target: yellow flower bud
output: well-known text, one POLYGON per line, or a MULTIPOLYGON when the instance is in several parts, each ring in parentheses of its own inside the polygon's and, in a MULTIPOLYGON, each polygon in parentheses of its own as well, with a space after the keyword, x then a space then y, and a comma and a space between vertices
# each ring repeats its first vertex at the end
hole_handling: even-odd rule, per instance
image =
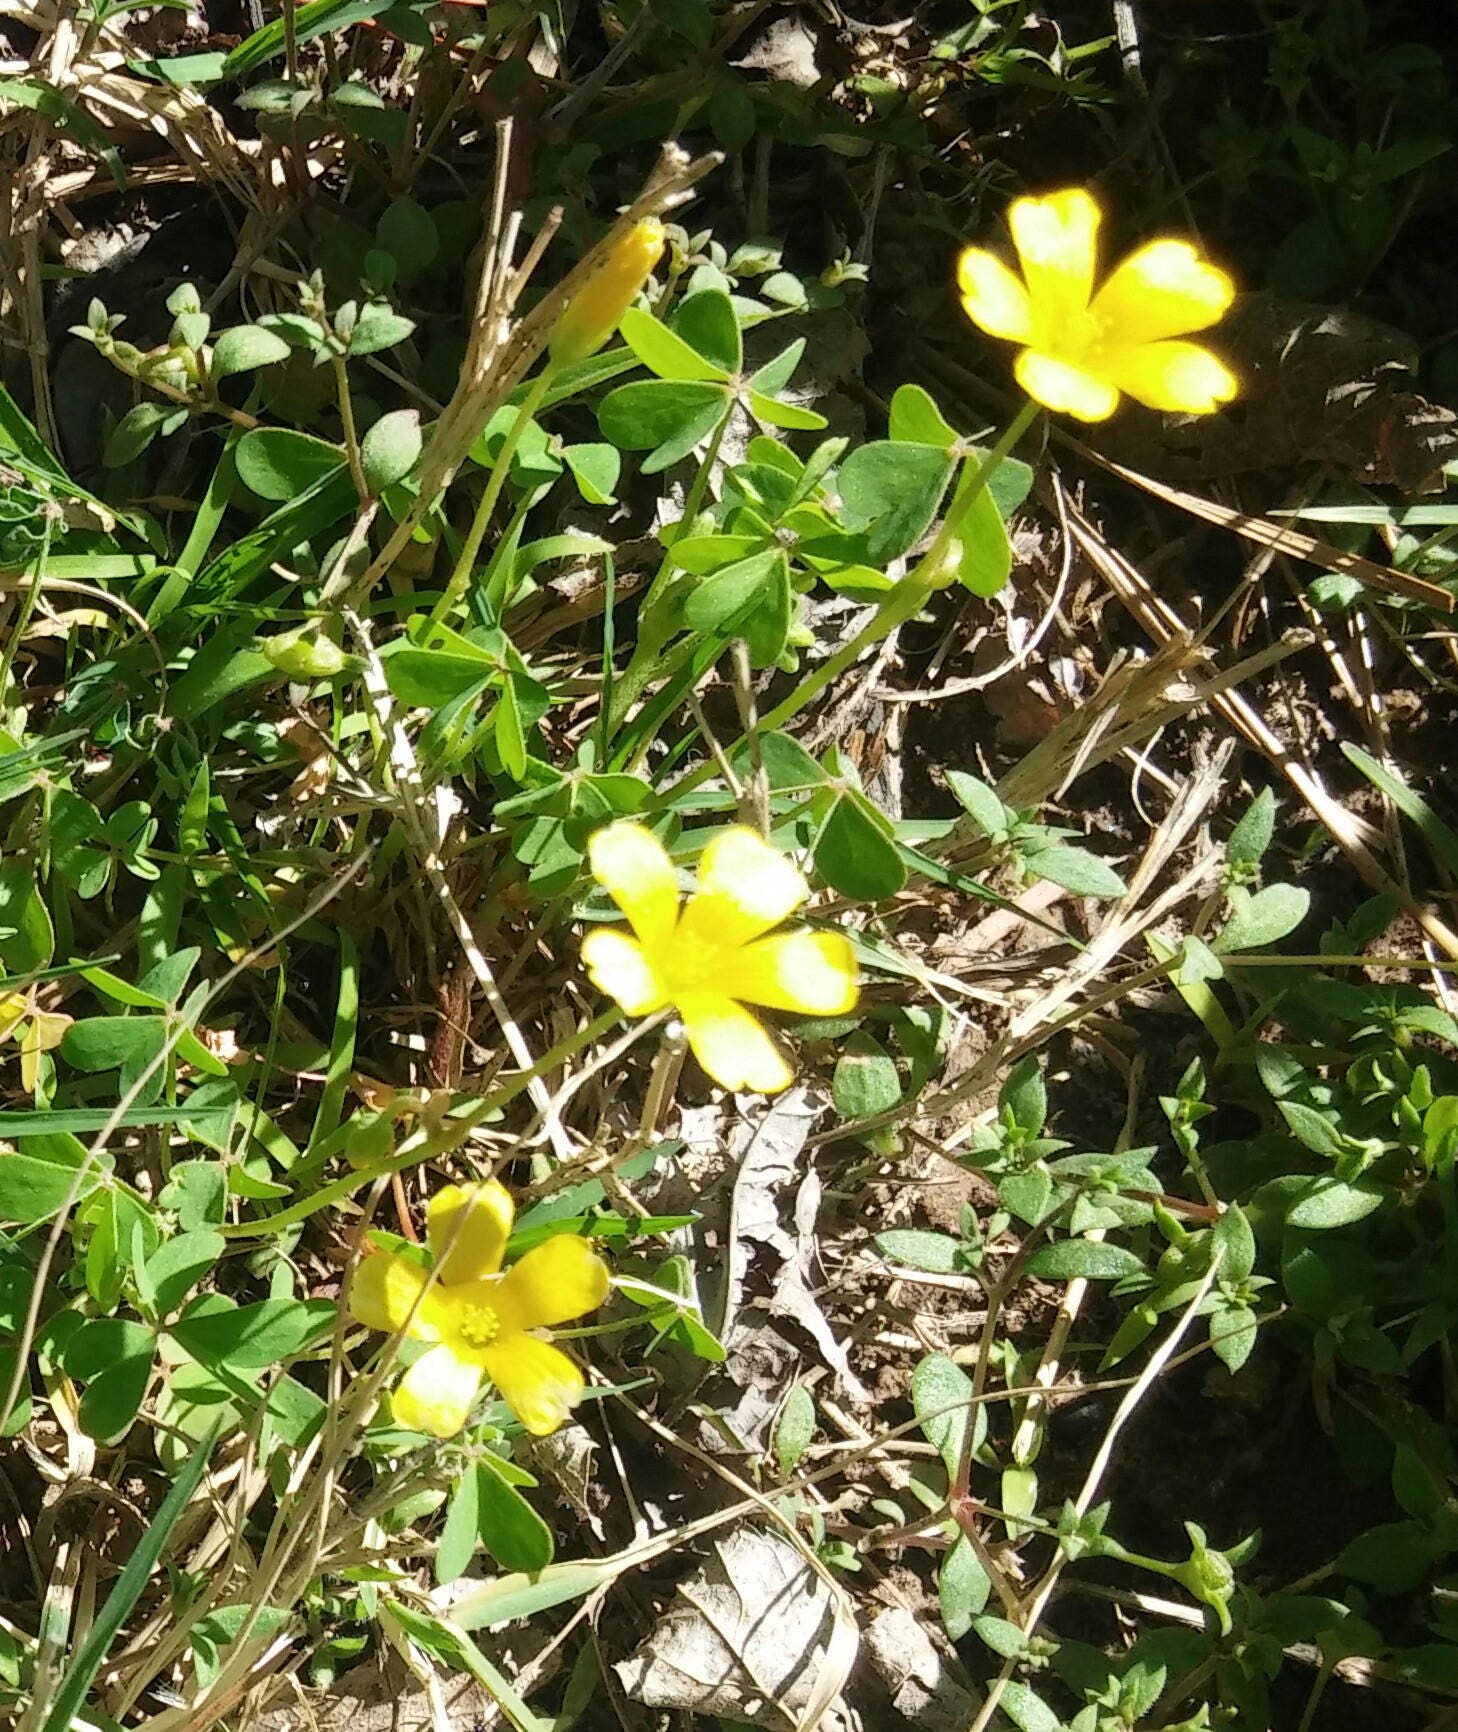
POLYGON ((577 362, 597 352, 614 333, 621 318, 652 273, 665 249, 664 225, 655 217, 638 221, 609 252, 603 262, 564 311, 550 337, 549 352, 554 364, 577 362))

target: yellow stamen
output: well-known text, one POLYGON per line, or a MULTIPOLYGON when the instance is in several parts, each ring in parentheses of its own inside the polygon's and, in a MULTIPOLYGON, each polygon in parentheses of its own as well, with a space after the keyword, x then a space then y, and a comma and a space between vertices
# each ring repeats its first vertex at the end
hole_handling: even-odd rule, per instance
POLYGON ((462 1308, 457 1325, 458 1334, 470 1347, 478 1349, 490 1346, 497 1338, 500 1332, 500 1324, 496 1312, 490 1307, 471 1303, 462 1308))

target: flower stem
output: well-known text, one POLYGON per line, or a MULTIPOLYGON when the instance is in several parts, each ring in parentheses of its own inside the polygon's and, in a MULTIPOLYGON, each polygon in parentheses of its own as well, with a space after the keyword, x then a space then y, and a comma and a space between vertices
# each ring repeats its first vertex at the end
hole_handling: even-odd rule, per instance
POLYGON ((429 630, 443 625, 465 592, 491 519, 506 483, 515 451, 550 385, 555 369, 550 358, 521 402, 493 465, 487 486, 478 505, 454 569, 446 587, 429 618, 429 630))
MULTIPOLYGON (((889 592, 861 631, 800 684, 783 702, 761 719, 759 727, 761 734, 782 728, 871 648, 919 612, 934 591, 945 584, 940 571, 972 503, 984 492, 994 473, 1039 412, 1039 406, 1030 399, 956 492, 947 516, 928 550, 913 569, 889 592)), ((672 787, 674 798, 697 787, 715 773, 712 758, 672 787)), ((741 739, 728 749, 730 754, 744 743, 741 739)))

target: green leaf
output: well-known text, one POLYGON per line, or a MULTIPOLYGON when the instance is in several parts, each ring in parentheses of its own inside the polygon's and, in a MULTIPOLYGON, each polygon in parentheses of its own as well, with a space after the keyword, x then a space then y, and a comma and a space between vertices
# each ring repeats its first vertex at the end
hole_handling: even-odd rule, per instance
POLYGON ((419 411, 411 409, 401 409, 383 415, 370 426, 361 441, 360 454, 361 467, 372 496, 377 497, 387 488, 404 479, 414 467, 421 454, 423 443, 419 411))
POLYGON ((409 706, 437 709, 475 689, 481 689, 498 674, 499 664, 488 658, 462 655, 441 649, 419 649, 403 644, 399 650, 382 657, 387 683, 393 696, 409 706))
POLYGON ((711 128, 718 144, 728 153, 741 151, 754 137, 757 122, 754 102, 743 82, 737 80, 716 82, 710 96, 707 110, 711 128))
POLYGON ((999 1094, 999 1106, 1010 1117, 1013 1124, 1027 1138, 1037 1137, 1046 1123, 1048 1107, 1046 1085, 1038 1058, 1030 1054, 1017 1062, 1007 1075, 999 1094))
POLYGON ((1043 1165, 1035 1165, 1022 1171, 1005 1173, 996 1181, 999 1198, 1012 1213, 1031 1225, 1041 1221, 1047 1213, 1053 1194, 1053 1179, 1043 1165))
POLYGON ((606 443, 584 443, 564 447, 561 454, 584 501, 597 506, 615 503, 615 491, 621 474, 621 456, 616 447, 606 443))
POLYGON ((1232 886, 1228 891, 1233 911, 1212 947, 1218 952, 1225 953, 1256 948, 1276 943, 1296 928, 1306 917, 1310 903, 1310 891, 1290 884, 1271 884, 1253 896, 1241 886, 1232 886))
POLYGON ((817 1416, 813 1398, 803 1384, 796 1383, 789 1392, 775 1429, 774 1448, 779 1474, 782 1479, 790 1479, 817 1427, 817 1416))
POLYGON ((991 1615, 983 1615, 973 1620, 972 1629, 979 1639, 994 1652, 1007 1659, 1017 1658, 1025 1653, 1027 1648, 1027 1637, 1019 1627, 1003 1618, 991 1615))
POLYGON ((971 1628, 974 1620, 983 1612, 991 1592, 991 1580, 966 1535, 959 1533, 954 1544, 943 1560, 938 1575, 938 1594, 943 1623, 949 1637, 954 1641, 960 1640, 971 1628))
POLYGON ((1210 1314, 1209 1335, 1212 1350, 1232 1374, 1240 1370, 1248 1359, 1256 1343, 1258 1326, 1255 1312, 1243 1304, 1228 1304, 1220 1307, 1210 1314))
POLYGON ((162 1016, 96 1016, 72 1024, 66 1031, 60 1050, 67 1062, 82 1070, 93 1072, 145 1066, 161 1052, 167 1037, 167 1024, 162 1016))
POLYGON ((1286 1217, 1288 1227, 1322 1231, 1350 1225, 1361 1220, 1382 1206, 1387 1195, 1383 1188, 1369 1181, 1346 1182, 1330 1175, 1317 1179, 1289 1210, 1286 1217))
POLYGON ((932 1273, 949 1274, 958 1272, 963 1248, 957 1240, 944 1233, 913 1229, 890 1229, 877 1234, 874 1241, 878 1250, 889 1259, 903 1266, 932 1273))
POLYGON ((1226 858, 1229 863, 1249 868, 1257 866, 1269 847, 1274 835, 1276 807, 1274 793, 1270 787, 1264 787, 1254 798, 1232 830, 1226 844, 1226 858))
POLYGON ((176 412, 176 405, 149 401, 133 406, 116 426, 106 443, 103 461, 106 468, 121 467, 143 453, 151 444, 163 426, 176 412))
POLYGON ((332 1302, 270 1299, 227 1310, 190 1313, 171 1325, 168 1332, 183 1350, 203 1364, 253 1368, 269 1367, 295 1355, 322 1338, 332 1328, 337 1312, 332 1302))
POLYGON ((598 422, 604 438, 622 450, 651 450, 643 465, 644 474, 657 473, 678 461, 711 433, 727 410, 731 400, 724 386, 703 382, 671 382, 654 380, 630 383, 610 391, 598 408, 598 422))
POLYGON ((1292 1100, 1281 1100, 1276 1104, 1293 1134, 1305 1147, 1326 1158, 1336 1160, 1344 1151, 1344 1145, 1337 1127, 1325 1114, 1301 1102, 1292 1100))
MULTIPOLYGON (((795 340, 749 377, 748 384, 751 390, 766 397, 777 397, 789 382, 805 351, 806 339, 802 337, 795 340)), ((838 453, 832 453, 821 466, 820 475, 838 453)))
POLYGON ((37 890, 35 869, 21 860, 13 859, 0 864, 0 965, 10 974, 28 974, 44 969, 50 964, 54 951, 54 931, 49 914, 37 890))
POLYGON ((1010 815, 1001 800, 990 786, 969 773, 947 768, 942 772, 952 792, 981 832, 990 839, 1007 833, 1010 822, 1010 815))
POLYGON ((725 566, 699 584, 688 599, 683 612, 686 621, 695 631, 728 635, 768 594, 776 564, 784 564, 784 554, 776 548, 725 566))
POLYGON ((88 1380, 77 1412, 82 1428, 88 1435, 104 1443, 115 1443, 130 1427, 143 1401, 152 1372, 154 1343, 152 1332, 142 1325, 113 1318, 93 1319, 76 1332, 66 1349, 65 1362, 68 1375, 88 1380))
POLYGON ((955 465, 950 455, 933 446, 894 441, 876 441, 860 447, 849 455, 839 471, 838 488, 848 526, 866 529, 868 563, 881 564, 907 553, 928 529, 940 505, 955 465))
POLYGON ((1062 844, 1055 844, 1024 855, 1025 868, 1034 876, 1054 883, 1077 894, 1109 898, 1124 895, 1126 887, 1121 877, 1100 858, 1086 850, 1062 844))
POLYGON ((151 1210, 130 1191, 112 1183, 87 1200, 77 1218, 88 1230, 84 1271, 88 1291, 101 1307, 111 1307, 120 1295, 127 1271, 133 1266, 135 1250, 139 1248, 144 1258, 157 1246, 160 1236, 151 1210))
POLYGON ((1082 1279, 1115 1281, 1142 1273, 1144 1265, 1134 1253, 1117 1245, 1086 1239, 1070 1239, 1043 1246, 1033 1253, 1026 1266, 1028 1273, 1049 1279, 1066 1280, 1082 1279))
POLYGON ((1006 1685, 999 1706, 1022 1732, 1063 1732, 1063 1724, 1059 1717, 1026 1685, 1014 1680, 1006 1685))
POLYGON ((817 411, 750 390, 745 400, 750 413, 761 423, 786 430, 822 431, 828 424, 826 418, 817 411))
POLYGON ((222 51, 209 50, 154 59, 130 60, 126 63, 133 72, 179 88, 195 88, 221 82, 227 55, 222 51))
POLYGON ((255 370, 287 359, 291 349, 285 340, 272 331, 256 325, 231 327, 219 334, 213 345, 208 367, 210 378, 215 381, 241 373, 255 370))
POLYGON ((1221 1281, 1239 1284, 1248 1279, 1254 1269, 1256 1257, 1256 1244, 1254 1234, 1246 1216, 1238 1204, 1230 1204, 1223 1212, 1214 1230, 1214 1243, 1223 1253, 1219 1274, 1221 1281))
POLYGON ((551 1531, 541 1517, 495 1465, 495 1458, 487 1453, 477 1463, 480 1538, 487 1551, 508 1571, 539 1572, 553 1561, 554 1545, 551 1531))
MULTIPOLYGON (((88 1151, 73 1135, 27 1135, 17 1150, 0 1151, 0 1220, 28 1227, 53 1216, 63 1207, 76 1179, 77 1170, 88 1165, 88 1151)), ((77 1193, 84 1198, 102 1182, 108 1168, 100 1162, 93 1162, 77 1193)))
POLYGON ((348 352, 351 357, 367 356, 394 347, 412 334, 415 329, 414 321, 397 313, 384 301, 370 301, 361 309, 355 327, 349 338, 348 352))
POLYGON ((742 342, 739 323, 730 296, 721 289, 709 288, 694 292, 680 303, 674 316, 674 328, 695 353, 717 370, 712 376, 724 377, 738 374, 743 362, 742 342))
POLYGON ((913 384, 902 384, 893 394, 889 408, 888 431, 891 441, 918 443, 946 449, 957 443, 959 435, 945 420, 931 395, 920 386, 913 384))
POLYGON ((174 1211, 185 1234, 197 1229, 220 1225, 225 1218, 227 1189, 225 1170, 219 1162, 194 1160, 175 1163, 158 1200, 162 1207, 174 1211))
POLYGON ((439 250, 439 235, 432 217, 417 201, 409 197, 399 197, 392 201, 381 215, 376 227, 376 239, 379 246, 394 257, 400 281, 406 281, 418 275, 434 261, 439 250))
POLYGON ((846 1039, 843 1050, 836 1063, 833 1078, 833 1096, 836 1109, 844 1119, 853 1120, 878 1116, 895 1108, 902 1100, 902 1090, 895 1062, 879 1042, 862 1030, 856 1030, 846 1039))
POLYGON ((494 715, 494 740, 503 768, 514 781, 520 782, 525 774, 527 759, 526 740, 514 680, 509 676, 501 685, 498 702, 494 715))
MULTIPOLYGON (((796 740, 785 734, 774 732, 759 737, 759 755, 772 791, 813 788, 825 781, 827 772, 796 740)), ((747 748, 742 748, 733 757, 736 768, 745 774, 751 765, 747 748)))
POLYGON ((152 1289, 152 1308, 158 1316, 165 1316, 176 1310, 218 1263, 226 1248, 226 1242, 220 1234, 210 1228, 201 1227, 179 1233, 166 1241, 149 1257, 145 1265, 146 1277, 152 1289))
POLYGON ((840 894, 854 900, 877 901, 896 895, 906 883, 907 868, 890 832, 890 826, 884 815, 856 790, 844 787, 817 795, 813 808, 820 826, 814 852, 814 866, 821 877, 840 894), (821 819, 821 811, 828 805, 828 815, 821 819))
POLYGON ((949 1476, 955 1476, 960 1466, 972 1413, 977 1413, 976 1427, 979 1431, 985 1424, 985 1416, 980 1405, 974 1409, 966 1405, 973 1393, 972 1381, 947 1354, 935 1353, 921 1359, 913 1373, 911 1391, 913 1408, 927 1438, 939 1452, 949 1476))
POLYGON ((722 381, 726 376, 725 369, 702 355, 682 336, 645 311, 630 307, 621 318, 619 332, 640 362, 662 380, 678 382, 722 381))
POLYGON ((959 538, 963 551, 957 579, 971 593, 984 597, 995 595, 1006 584, 1012 568, 1012 549, 1004 519, 990 490, 985 487, 963 515, 959 530, 959 538))
POLYGON ((436 1546, 435 1577, 438 1586, 445 1586, 463 1575, 480 1542, 480 1470, 469 1466, 459 1477, 448 1503, 446 1519, 436 1546))

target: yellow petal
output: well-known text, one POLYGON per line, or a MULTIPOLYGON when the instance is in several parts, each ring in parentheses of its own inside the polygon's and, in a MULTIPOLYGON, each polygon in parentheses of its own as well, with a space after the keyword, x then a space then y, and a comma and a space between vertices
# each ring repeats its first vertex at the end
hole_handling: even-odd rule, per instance
POLYGON ((1164 341, 1108 351, 1099 358, 1102 371, 1122 390, 1152 409, 1193 414, 1211 413, 1237 395, 1238 383, 1232 373, 1209 351, 1196 344, 1178 341, 1164 341))
POLYGON ((609 1287, 609 1271, 584 1238, 564 1233, 553 1236, 526 1253, 496 1284, 489 1302, 499 1320, 503 1336, 567 1322, 595 1310, 605 1300, 609 1287))
POLYGON ((969 319, 991 336, 1022 343, 1030 342, 1033 332, 1031 306, 1025 284, 994 255, 982 249, 969 247, 962 252, 958 265, 958 284, 964 309, 969 319))
POLYGON ((765 937, 733 953, 727 960, 721 987, 728 997, 758 1005, 805 1014, 840 1015, 852 1009, 858 997, 856 960, 850 940, 840 933, 797 931, 765 937))
POLYGON ((448 1345, 438 1345, 431 1348, 408 1369, 390 1400, 395 1421, 405 1428, 439 1438, 448 1438, 459 1432, 466 1423, 480 1387, 482 1364, 458 1356, 448 1345))
POLYGON ((1091 196, 1083 189, 1069 189, 1042 197, 1017 199, 1009 209, 1009 223, 1041 342, 1056 341, 1089 307, 1097 263, 1097 240, 1101 211, 1091 196))
POLYGON ((439 1280, 442 1285, 453 1285, 495 1274, 499 1269, 515 1216, 511 1195, 497 1180, 464 1186, 448 1185, 431 1197, 427 1212, 427 1237, 439 1280))
POLYGON ((415 1310, 408 1331, 412 1338, 431 1341, 440 1339, 434 1294, 430 1294, 415 1308, 427 1280, 426 1271, 396 1253, 375 1249, 356 1266, 349 1289, 347 1309, 354 1318, 367 1327, 391 1334, 398 1331, 415 1310))
POLYGON ((723 994, 704 992, 686 995, 678 1002, 691 1049, 706 1073, 723 1087, 736 1090, 745 1089, 769 1094, 787 1088, 794 1074, 765 1028, 747 1011, 723 994))
POLYGON ((1106 345, 1116 347, 1147 343, 1204 329, 1218 321, 1228 309, 1236 293, 1233 281, 1223 272, 1202 259, 1194 247, 1182 241, 1162 240, 1147 244, 1124 260, 1097 291, 1091 309, 1106 345))
POLYGON ((738 825, 718 834, 704 851, 698 874, 698 887, 685 909, 676 937, 675 950, 709 947, 715 951, 731 950, 758 937, 793 913, 808 896, 808 885, 794 865, 754 831, 738 825))
POLYGON ((672 862, 663 846, 645 826, 629 822, 618 822, 595 832, 588 841, 589 864, 595 880, 606 889, 625 915, 648 954, 653 955, 670 941, 678 918, 678 890, 672 862))
POLYGON ((521 1423, 534 1435, 545 1436, 556 1430, 567 1419, 583 1393, 583 1380, 573 1361, 557 1347, 526 1334, 507 1335, 482 1353, 485 1367, 501 1395, 521 1423))
POLYGON ((1014 367, 1017 380, 1028 396, 1050 409, 1071 414, 1084 421, 1101 421, 1111 416, 1119 401, 1119 391, 1107 381, 1052 355, 1026 349, 1018 357, 1014 367))
POLYGON ((640 942, 627 934, 611 927, 598 927, 589 932, 583 940, 582 956, 594 986, 615 1000, 629 1016, 645 1016, 661 1008, 669 999, 640 942))

